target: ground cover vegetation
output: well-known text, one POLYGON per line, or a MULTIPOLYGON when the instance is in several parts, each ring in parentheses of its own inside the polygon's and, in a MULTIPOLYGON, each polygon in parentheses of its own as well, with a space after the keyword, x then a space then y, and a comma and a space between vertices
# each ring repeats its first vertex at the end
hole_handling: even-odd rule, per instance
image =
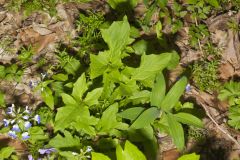
POLYGON ((7 0, 0 3, 4 11, 0 18, 0 23, 3 27, 3 32, 0 32, 0 102, 1 109, 0 148, 0 159, 51 160, 55 159, 64 160, 158 160, 162 159, 183 160, 228 160, 239 159, 240 143, 238 139, 240 126, 240 103, 239 62, 240 0, 187 0, 183 1, 151 0, 110 0, 106 1, 84 0, 7 0))

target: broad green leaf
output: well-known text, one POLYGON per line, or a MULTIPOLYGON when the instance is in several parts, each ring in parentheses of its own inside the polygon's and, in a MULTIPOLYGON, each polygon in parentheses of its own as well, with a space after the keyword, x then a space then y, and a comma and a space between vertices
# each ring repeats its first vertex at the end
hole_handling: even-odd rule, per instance
POLYGON ((114 9, 115 9, 120 5, 121 7, 121 4, 128 3, 129 3, 132 8, 134 8, 137 4, 139 0, 109 0, 107 1, 110 6, 114 9))
POLYGON ((44 133, 43 129, 41 127, 33 126, 35 127, 31 127, 29 130, 29 136, 30 134, 29 142, 31 142, 33 144, 37 143, 37 141, 41 141, 46 140, 48 139, 48 135, 44 133))
POLYGON ((1 65, 0 66, 0 78, 4 78, 6 73, 5 72, 5 67, 1 65))
POLYGON ((134 129, 138 129, 143 128, 149 125, 154 122, 154 120, 158 117, 160 112, 156 107, 151 107, 153 108, 150 108, 144 111, 134 122, 130 127, 130 128, 134 129))
POLYGON ((176 105, 179 100, 179 99, 184 92, 185 90, 185 88, 187 84, 187 79, 186 77, 182 77, 181 79, 177 81, 174 85, 166 95, 161 104, 161 109, 166 110, 164 111, 169 111, 176 105))
POLYGON ((66 128, 71 126, 72 123, 76 121, 77 118, 85 115, 89 112, 87 107, 83 106, 73 105, 69 105, 59 108, 58 109, 55 119, 54 129, 55 131, 62 130, 66 128))
POLYGON ((110 56, 109 52, 101 52, 97 55, 95 55, 91 54, 90 57, 90 62, 91 60, 90 67, 90 75, 91 79, 93 79, 101 75, 105 72, 108 67, 109 57, 110 56))
POLYGON ((164 8, 167 4, 168 1, 166 0, 157 0, 158 3, 161 8, 164 8))
POLYGON ((163 99, 164 99, 166 90, 166 86, 164 77, 162 73, 159 73, 156 78, 156 80, 152 89, 151 95, 150 99, 151 105, 152 106, 160 107, 161 104, 163 99))
POLYGON ((180 160, 199 160, 200 159, 200 155, 197 155, 196 153, 192 153, 190 154, 184 155, 177 159, 180 160))
POLYGON ((133 48, 136 54, 139 55, 144 55, 146 53, 147 49, 147 41, 143 40, 139 40, 141 41, 137 41, 137 42, 133 44, 133 48))
POLYGON ((240 108, 237 104, 236 106, 233 106, 229 107, 229 111, 228 118, 229 116, 228 124, 236 129, 240 129, 240 108))
POLYGON ((42 97, 44 101, 47 105, 49 108, 53 110, 54 108, 54 97, 53 97, 51 89, 49 87, 45 87, 41 93, 42 97))
POLYGON ((96 118, 92 116, 90 116, 90 114, 88 110, 84 111, 86 112, 85 114, 77 118, 75 123, 73 123, 73 126, 79 131, 81 131, 87 134, 92 135, 96 135, 95 128, 92 126, 95 126, 98 122, 99 119, 96 118))
POLYGON ((58 149, 72 148, 77 147, 77 148, 80 147, 80 140, 77 136, 73 137, 71 133, 67 131, 64 131, 64 138, 63 136, 59 134, 50 140, 49 143, 50 146, 55 148, 58 149))
POLYGON ((116 115, 118 111, 118 104, 116 103, 110 106, 104 111, 102 116, 97 126, 97 128, 98 128, 100 132, 108 132, 113 129, 118 125, 118 123, 116 119, 116 115))
POLYGON ((73 88, 72 95, 76 100, 81 101, 82 101, 82 97, 84 93, 85 93, 88 88, 86 81, 85 73, 83 73, 74 84, 73 86, 74 86, 73 88))
POLYGON ((112 160, 110 158, 105 155, 101 153, 92 152, 91 154, 92 156, 92 160, 112 160))
POLYGON ((72 96, 69 95, 65 93, 63 93, 62 94, 61 93, 62 99, 65 105, 77 105, 77 103, 72 96))
POLYGON ((147 90, 142 90, 144 91, 141 91, 133 93, 133 95, 129 97, 129 100, 131 100, 133 104, 138 104, 143 103, 141 104, 148 103, 150 99, 150 94, 152 93, 147 90))
POLYGON ((204 0, 214 7, 218 8, 220 6, 218 0, 204 0))
POLYGON ((119 144, 117 147, 116 153, 117 157, 117 160, 146 160, 146 158, 142 152, 134 145, 127 140, 125 143, 124 152, 119 144))
POLYGON ((64 81, 68 80, 68 75, 60 73, 60 74, 53 75, 52 78, 55 80, 60 81, 64 81))
POLYGON ((197 0, 187 0, 187 2, 186 0, 187 4, 195 4, 199 1, 197 0))
POLYGON ((5 108, 5 96, 0 90, 0 107, 4 106, 5 108))
POLYGON ((184 133, 182 125, 178 122, 177 121, 174 116, 170 113, 168 114, 167 115, 167 120, 169 128, 169 130, 171 137, 172 137, 175 144, 178 149, 181 150, 184 148, 185 141, 184 140, 184 133))
POLYGON ((134 107, 132 108, 126 109, 126 110, 120 113, 118 113, 118 116, 122 118, 128 119, 132 121, 136 119, 144 110, 144 108, 142 107, 134 107))
MULTIPOLYGON (((160 39, 161 39, 162 35, 162 25, 161 21, 158 21, 156 25, 156 29, 155 29, 157 34, 157 38, 160 39)), ((163 0, 159 0, 161 1, 163 0)))
POLYGON ((109 28, 107 29, 103 29, 101 30, 102 36, 104 40, 108 45, 110 49, 111 50, 115 52, 111 55, 112 57, 116 56, 115 53, 119 52, 117 51, 122 51, 127 44, 129 43, 130 31, 130 26, 128 22, 126 17, 125 16, 123 21, 117 21, 113 22, 109 28))
POLYGON ((127 156, 124 152, 120 144, 118 144, 116 148, 116 152, 117 160, 123 160, 127 159, 127 156))
POLYGON ((150 77, 154 76, 165 68, 169 63, 172 57, 171 53, 163 53, 159 55, 150 54, 152 55, 142 55, 141 60, 141 62, 140 67, 137 68, 133 73, 133 74, 132 78, 136 80, 144 80, 149 78, 150 77))
POLYGON ((1 160, 5 159, 9 159, 12 153, 15 151, 13 147, 5 147, 1 149, 0 152, 0 158, 1 160))
POLYGON ((180 112, 181 113, 174 114, 175 119, 179 122, 184 123, 182 124, 192 125, 197 127, 201 127, 199 128, 203 127, 203 124, 201 120, 193 115, 192 114, 180 112))
POLYGON ((95 105, 98 104, 98 100, 100 97, 102 93, 103 89, 104 88, 97 88, 93 90, 94 91, 88 92, 88 93, 84 100, 84 103, 89 106, 95 105))
POLYGON ((72 151, 62 151, 64 152, 60 151, 59 154, 60 156, 64 157, 68 160, 79 160, 78 156, 75 156, 72 151))
POLYGON ((167 67, 167 69, 171 70, 172 69, 173 69, 178 65, 180 57, 176 51, 172 51, 172 52, 168 54, 171 54, 171 59, 167 67))
POLYGON ((70 61, 67 62, 64 67, 63 67, 65 71, 69 74, 75 75, 77 71, 80 67, 80 63, 79 60, 72 58, 71 57, 70 61))

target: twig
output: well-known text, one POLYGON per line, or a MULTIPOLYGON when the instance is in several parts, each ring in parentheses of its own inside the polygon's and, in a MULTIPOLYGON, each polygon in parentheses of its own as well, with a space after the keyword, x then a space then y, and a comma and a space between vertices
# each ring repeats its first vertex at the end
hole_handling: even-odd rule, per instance
POLYGON ((227 136, 229 139, 235 143, 238 149, 240 149, 240 145, 238 141, 228 133, 226 132, 228 131, 226 131, 220 126, 219 125, 214 119, 211 115, 208 109, 207 108, 207 107, 204 103, 200 102, 201 105, 204 109, 207 115, 214 124, 216 125, 217 129, 227 136))

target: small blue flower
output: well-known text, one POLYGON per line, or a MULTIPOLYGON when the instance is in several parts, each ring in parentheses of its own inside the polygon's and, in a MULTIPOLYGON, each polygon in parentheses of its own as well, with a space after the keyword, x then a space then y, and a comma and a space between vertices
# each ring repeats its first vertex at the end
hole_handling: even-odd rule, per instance
POLYGON ((33 125, 28 121, 26 121, 24 124, 25 129, 27 130, 33 125))
POLYGON ((16 123, 14 126, 13 124, 12 131, 20 132, 21 131, 18 125, 16 123))
POLYGON ((10 115, 14 115, 15 107, 15 105, 13 103, 12 106, 7 108, 6 114, 10 115))
POLYGON ((34 118, 35 122, 36 121, 39 125, 41 120, 39 115, 35 115, 34 118))
POLYGON ((28 120, 29 118, 30 117, 26 115, 22 117, 24 120, 28 120))
POLYGON ((7 127, 9 125, 10 121, 11 120, 3 119, 4 128, 5 127, 7 127))
POLYGON ((56 149, 54 148, 50 148, 46 149, 39 149, 38 151, 41 155, 45 154, 49 154, 53 152, 56 152, 56 149))
POLYGON ((191 86, 192 85, 188 84, 187 85, 185 88, 186 92, 192 91, 191 90, 191 86))
POLYGON ((29 87, 32 88, 36 87, 38 84, 38 82, 36 81, 30 80, 29 83, 29 87))
POLYGON ((34 160, 33 156, 32 155, 28 155, 28 160, 34 160))
POLYGON ((9 136, 15 139, 16 138, 17 138, 16 132, 14 131, 9 131, 8 134, 9 136))
POLYGON ((93 149, 89 146, 87 146, 86 152, 91 152, 92 150, 93 149))
POLYGON ((22 140, 26 140, 30 138, 29 133, 28 132, 24 132, 23 134, 22 132, 22 140))

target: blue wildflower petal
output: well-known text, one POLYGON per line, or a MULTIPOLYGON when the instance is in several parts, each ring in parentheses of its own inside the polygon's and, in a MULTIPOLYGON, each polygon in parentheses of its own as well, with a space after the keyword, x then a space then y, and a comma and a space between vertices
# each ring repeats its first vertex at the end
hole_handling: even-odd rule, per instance
POLYGON ((16 138, 17 138, 16 132, 14 131, 9 131, 8 134, 9 136, 15 139, 16 138))
POLYGON ((26 121, 24 124, 25 129, 27 130, 33 125, 28 121, 26 121))
POLYGON ((15 105, 13 103, 12 106, 7 108, 6 113, 6 114, 11 115, 16 115, 14 113, 15 109, 15 105))
POLYGON ((32 155, 28 155, 28 160, 34 160, 33 156, 32 155))
POLYGON ((53 152, 56 152, 56 149, 54 148, 50 148, 46 149, 39 149, 38 151, 41 155, 45 154, 49 154, 53 152))
POLYGON ((28 132, 24 132, 23 134, 22 132, 22 140, 26 140, 30 138, 29 133, 28 132))
POLYGON ((14 126, 13 124, 12 131, 20 132, 21 131, 18 125, 16 123, 14 126))
POLYGON ((22 117, 23 119, 28 120, 29 118, 30 117, 26 115, 22 117))
POLYGON ((5 127, 7 127, 9 125, 10 121, 11 120, 3 119, 4 128, 5 127))
POLYGON ((35 121, 39 124, 40 124, 41 119, 39 115, 35 115, 34 118, 35 121))
POLYGON ((188 83, 185 89, 187 93, 188 92, 191 91, 191 85, 189 84, 188 83))
POLYGON ((91 152, 92 150, 93 149, 89 146, 87 146, 86 152, 91 152))

